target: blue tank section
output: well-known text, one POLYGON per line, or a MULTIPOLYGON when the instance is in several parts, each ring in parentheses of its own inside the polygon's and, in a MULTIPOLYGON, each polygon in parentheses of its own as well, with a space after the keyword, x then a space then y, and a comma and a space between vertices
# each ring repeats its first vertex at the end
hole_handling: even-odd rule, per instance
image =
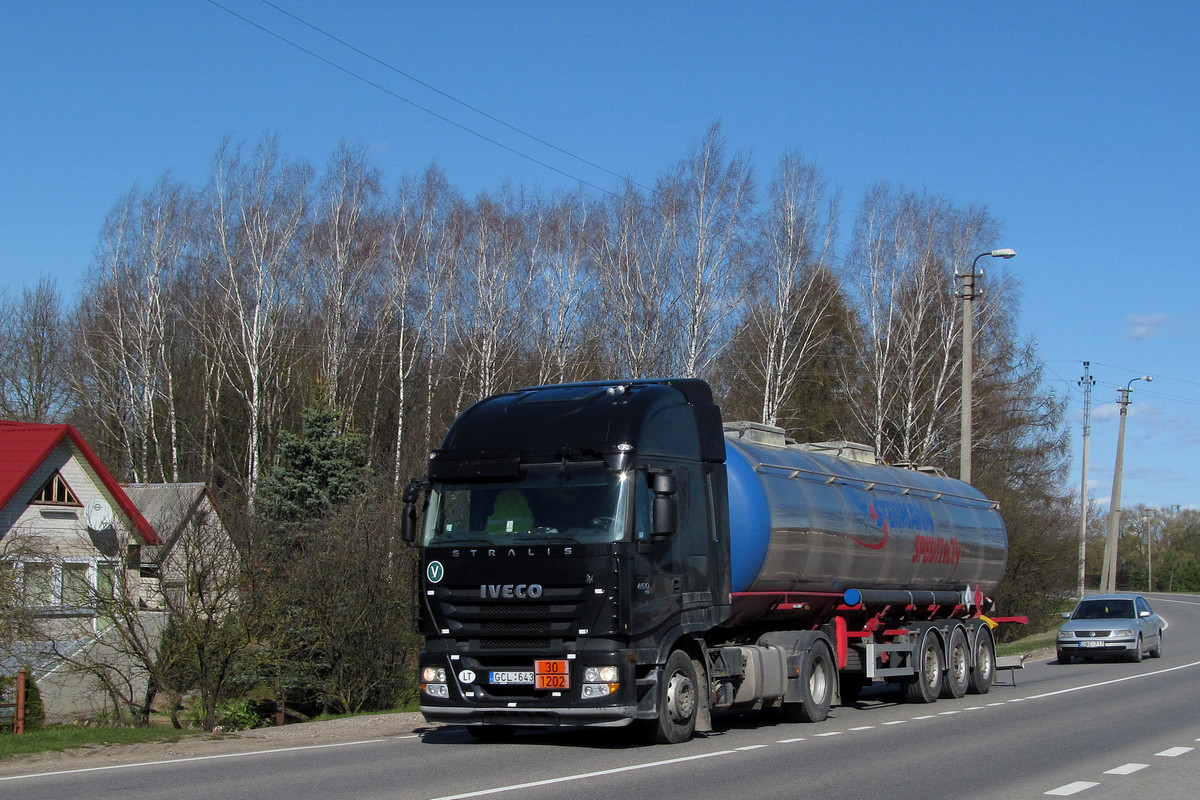
POLYGON ((841 592, 851 589, 954 591, 993 591, 1003 575, 1007 556, 1007 534, 996 505, 967 483, 940 475, 852 460, 783 443, 776 445, 753 440, 743 431, 726 432, 732 581, 733 592, 841 592))

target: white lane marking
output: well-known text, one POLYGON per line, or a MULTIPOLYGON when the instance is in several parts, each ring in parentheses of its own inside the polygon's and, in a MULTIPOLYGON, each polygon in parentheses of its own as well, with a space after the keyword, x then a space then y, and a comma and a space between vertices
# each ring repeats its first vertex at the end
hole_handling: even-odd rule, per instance
MULTIPOLYGON (((9 781, 111 770, 168 765, 211 760, 234 758, 290 752, 341 747, 383 742, 388 740, 384 739, 371 739, 351 742, 311 745, 272 749, 181 758, 164 760, 112 765, 0 777, 0 781, 9 781)), ((394 738, 418 738, 414 735, 394 738)))
POLYGON ((894 720, 892 721, 884 722, 883 725, 895 725, 904 724, 908 722, 908 720, 894 720))
POLYGON ((806 740, 802 737, 792 738, 782 740, 778 740, 778 744, 788 744, 801 742, 806 740))
MULTIPOLYGON (((1141 673, 1135 675, 1073 687, 1031 696, 1020 700, 1033 700, 1057 696, 1083 690, 1121 683, 1126 681, 1137 680, 1165 674, 1176 671, 1200 666, 1200 661, 1190 663, 1151 672, 1141 673)), ((1018 702, 1015 698, 1012 702, 1018 702)))
POLYGON ((1196 748, 1190 747, 1173 747, 1155 754, 1156 756, 1163 757, 1177 757, 1193 751, 1196 748))
POLYGON ((862 726, 853 727, 848 730, 852 731, 862 731, 874 729, 876 727, 873 725, 866 725, 862 726))
POLYGON ((753 745, 742 746, 734 749, 740 752, 744 751, 748 751, 757 749, 769 747, 769 744, 757 744, 753 745))
POLYGON ((563 783, 585 780, 592 778, 693 761, 725 755, 735 755, 735 750, 723 750, 707 753, 599 771, 565 776, 520 784, 490 788, 472 792, 435 798, 433 800, 464 800, 468 798, 479 797, 563 783))
POLYGON ((844 732, 841 731, 831 731, 833 732, 828 732, 816 734, 817 737, 828 737, 840 735, 844 732))
POLYGON ((1100 783, 1083 781, 1076 781, 1043 793, 1049 796, 1069 796, 1081 792, 1099 785, 1100 783))
POLYGON ((1119 767, 1106 771, 1105 774, 1120 775, 1128 775, 1149 767, 1149 764, 1139 763, 1128 763, 1119 767))

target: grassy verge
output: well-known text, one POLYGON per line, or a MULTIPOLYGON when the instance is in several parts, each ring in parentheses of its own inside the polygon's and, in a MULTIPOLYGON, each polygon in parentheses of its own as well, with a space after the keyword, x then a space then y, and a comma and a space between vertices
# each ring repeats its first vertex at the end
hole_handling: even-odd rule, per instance
POLYGON ((996 648, 997 655, 1015 655, 1027 653, 1047 648, 1053 648, 1055 644, 1057 631, 1057 626, 1050 630, 1032 634, 1010 642, 998 644, 996 648))
POLYGON ((22 735, 0 734, 0 759, 17 755, 46 752, 55 752, 74 748, 93 747, 151 742, 174 742, 189 736, 202 736, 207 734, 197 731, 178 730, 170 727, 154 726, 141 728, 133 727, 81 727, 70 725, 48 725, 42 729, 28 732, 22 735))

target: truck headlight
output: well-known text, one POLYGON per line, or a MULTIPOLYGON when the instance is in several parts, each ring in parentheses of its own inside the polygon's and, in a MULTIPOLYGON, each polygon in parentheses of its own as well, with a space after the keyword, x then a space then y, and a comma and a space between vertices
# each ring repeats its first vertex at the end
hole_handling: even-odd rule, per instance
POLYGON ((446 669, 442 667, 427 666, 422 669, 421 680, 424 683, 446 683, 446 669))
POLYGON ((618 681, 618 668, 615 666, 600 666, 598 667, 586 667, 584 674, 584 679, 585 683, 610 683, 618 681))
POLYGON ((430 684, 422 684, 422 691, 432 697, 443 699, 448 699, 449 695, 448 684, 428 683, 430 684))

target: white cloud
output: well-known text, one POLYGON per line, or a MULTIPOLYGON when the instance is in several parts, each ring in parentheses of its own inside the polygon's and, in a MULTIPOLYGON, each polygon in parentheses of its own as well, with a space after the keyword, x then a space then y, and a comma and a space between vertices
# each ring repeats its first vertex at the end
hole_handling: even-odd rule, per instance
POLYGON ((1170 317, 1165 313, 1144 315, 1132 315, 1126 318, 1129 338, 1136 341, 1141 341, 1154 338, 1169 321, 1170 317))

